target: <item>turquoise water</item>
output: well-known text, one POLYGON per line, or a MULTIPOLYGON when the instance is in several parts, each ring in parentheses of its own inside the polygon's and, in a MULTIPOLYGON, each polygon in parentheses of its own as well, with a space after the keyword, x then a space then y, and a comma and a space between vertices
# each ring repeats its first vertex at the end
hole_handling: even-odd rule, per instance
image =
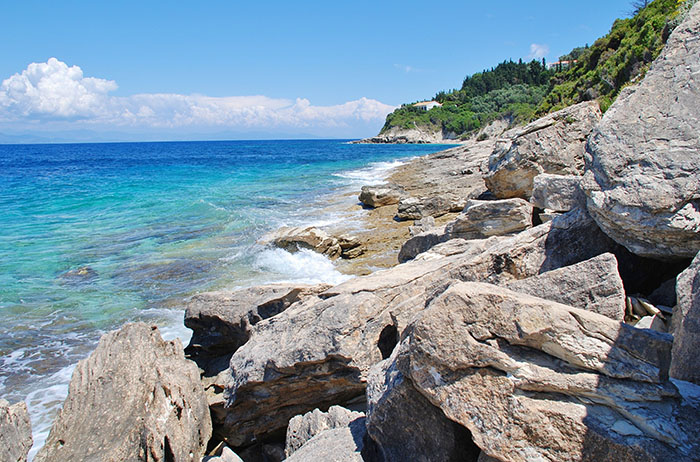
POLYGON ((440 146, 351 145, 341 141, 238 141, 228 142, 136 143, 51 145, 0 145, 0 315, 0 396, 11 401, 28 400, 36 439, 34 453, 45 437, 52 418, 65 396, 73 365, 91 351, 102 333, 134 319, 158 324, 166 337, 189 338, 181 322, 185 300, 194 292, 245 287, 256 283, 289 280, 337 282, 343 279, 328 260, 311 253, 290 254, 255 244, 262 234, 283 225, 326 224, 353 218, 330 211, 327 207, 354 200, 343 193, 359 190, 360 185, 380 181, 399 160, 441 150, 440 146))

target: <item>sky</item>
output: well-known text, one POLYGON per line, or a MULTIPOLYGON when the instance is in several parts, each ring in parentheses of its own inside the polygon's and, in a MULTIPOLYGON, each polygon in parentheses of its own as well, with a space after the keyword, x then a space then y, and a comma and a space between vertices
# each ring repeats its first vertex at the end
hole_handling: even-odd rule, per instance
POLYGON ((117 2, 24 0, 3 3, 0 58, 0 142, 47 141, 90 141, 298 138, 359 138, 375 135, 384 123, 385 116, 400 104, 429 99, 439 91, 460 87, 464 77, 510 59, 545 58, 548 62, 607 33, 615 19, 629 15, 631 0, 550 1, 363 1, 225 1, 189 2, 126 0, 117 2))

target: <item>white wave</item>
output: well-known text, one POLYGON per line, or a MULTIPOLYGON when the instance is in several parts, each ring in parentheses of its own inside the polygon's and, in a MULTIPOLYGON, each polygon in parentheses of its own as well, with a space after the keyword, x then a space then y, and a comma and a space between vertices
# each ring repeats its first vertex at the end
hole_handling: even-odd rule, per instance
POLYGON ((345 275, 337 270, 330 259, 313 251, 304 249, 294 253, 282 249, 276 248, 274 249, 265 249, 257 256, 255 264, 259 269, 273 273, 279 276, 275 282, 283 282, 278 279, 284 278, 289 282, 298 282, 311 284, 326 283, 337 285, 353 277, 345 275))
POLYGON ((372 184, 384 184, 393 170, 408 162, 408 160, 394 160, 392 161, 371 163, 367 166, 359 169, 336 173, 333 174, 333 176, 349 180, 353 183, 372 184))
POLYGON ((45 378, 41 387, 29 393, 26 398, 26 402, 28 409, 32 425, 33 437, 33 445, 28 454, 28 460, 31 462, 40 448, 43 446, 51 428, 54 419, 68 394, 68 389, 71 377, 77 363, 65 367, 50 376, 45 378))
POLYGON ((146 322, 151 322, 157 325, 159 329, 162 338, 167 341, 177 339, 181 341, 183 347, 187 345, 191 339, 192 331, 184 326, 184 310, 160 308, 151 308, 139 311, 139 317, 146 322))

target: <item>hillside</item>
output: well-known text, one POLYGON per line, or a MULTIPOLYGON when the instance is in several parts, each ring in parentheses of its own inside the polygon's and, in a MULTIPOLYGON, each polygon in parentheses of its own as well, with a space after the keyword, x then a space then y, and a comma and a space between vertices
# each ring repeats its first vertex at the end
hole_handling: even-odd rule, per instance
MULTIPOLYGON (((410 140, 421 141, 420 133, 425 134, 423 142, 445 139, 465 139, 477 133, 495 119, 505 119, 512 124, 526 123, 538 117, 582 101, 598 100, 603 111, 607 110, 623 87, 643 76, 651 62, 658 56, 670 33, 695 0, 654 0, 643 7, 639 7, 633 17, 616 20, 608 34, 589 46, 578 47, 560 58, 560 62, 569 61, 572 65, 548 65, 543 61, 520 62, 505 61, 493 68, 466 77, 459 89, 438 92, 432 99, 442 104, 427 111, 406 103, 387 116, 384 126, 375 141, 390 142, 402 139, 402 133, 411 133, 410 140)), ((482 132, 481 137, 489 136, 482 132)))

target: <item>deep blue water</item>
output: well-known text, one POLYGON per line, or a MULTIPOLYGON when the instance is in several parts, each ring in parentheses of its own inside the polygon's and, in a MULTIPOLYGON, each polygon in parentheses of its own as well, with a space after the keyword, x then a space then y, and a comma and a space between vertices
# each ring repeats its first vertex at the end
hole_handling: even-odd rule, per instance
POLYGON ((343 278, 325 258, 306 253, 292 255, 255 244, 264 233, 282 225, 327 224, 351 218, 339 211, 354 200, 346 194, 385 176, 395 161, 436 151, 443 147, 432 145, 352 145, 338 140, 316 141, 250 141, 31 145, 0 145, 0 316, 0 396, 13 402, 26 399, 30 407, 37 445, 42 443, 54 414, 64 398, 73 365, 92 350, 102 333, 134 319, 159 324, 165 336, 187 339, 188 333, 181 324, 185 300, 194 292, 241 287, 263 282, 294 280, 337 282, 343 278))

